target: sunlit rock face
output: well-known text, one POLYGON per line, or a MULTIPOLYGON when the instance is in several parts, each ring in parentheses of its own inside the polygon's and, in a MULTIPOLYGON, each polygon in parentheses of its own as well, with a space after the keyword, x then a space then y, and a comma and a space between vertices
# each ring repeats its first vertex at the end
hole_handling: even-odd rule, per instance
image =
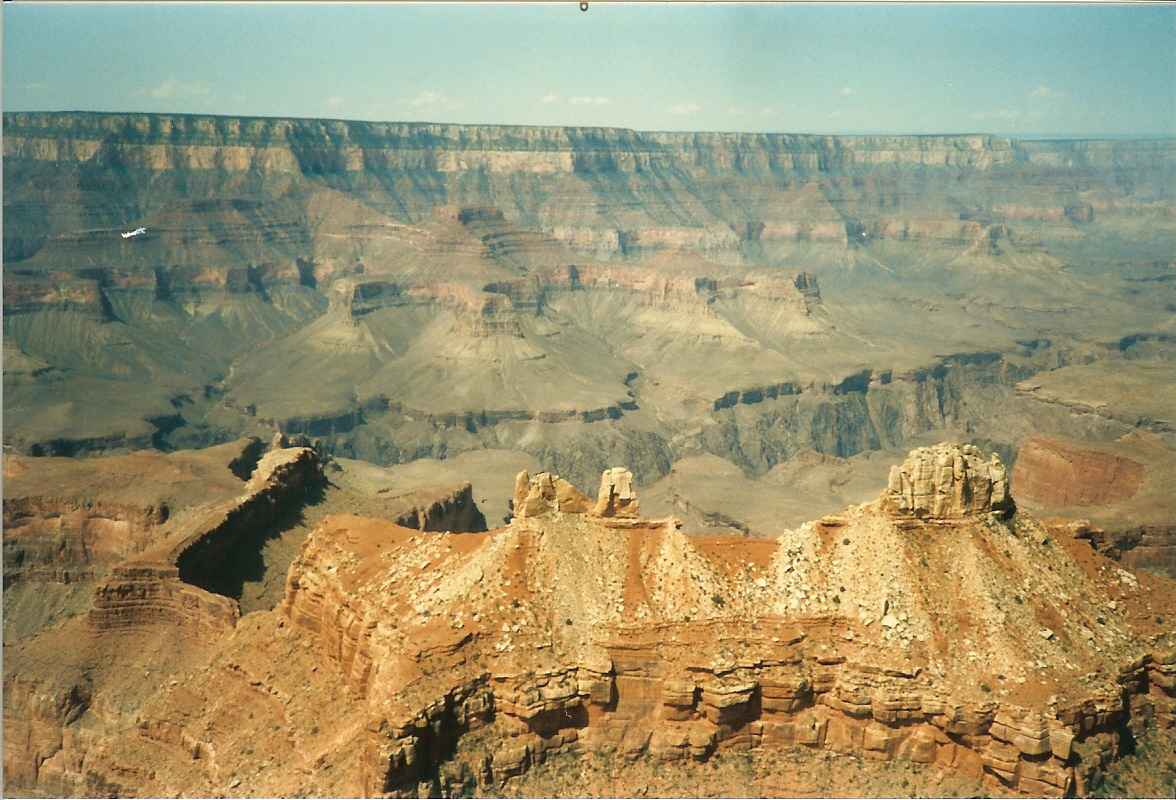
POLYGON ((995 453, 987 460, 974 445, 941 444, 932 447, 913 450, 902 464, 891 468, 887 489, 882 498, 884 507, 896 513, 940 519, 954 519, 986 513, 1009 514, 1015 509, 1009 486, 1007 471, 995 453))

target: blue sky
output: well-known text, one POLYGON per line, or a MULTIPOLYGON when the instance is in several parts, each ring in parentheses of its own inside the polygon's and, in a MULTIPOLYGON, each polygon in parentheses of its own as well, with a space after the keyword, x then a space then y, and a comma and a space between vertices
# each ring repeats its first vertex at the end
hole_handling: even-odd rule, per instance
POLYGON ((619 126, 647 130, 728 130, 803 132, 984 132, 1087 135, 1176 134, 1176 5, 776 5, 594 4, 583 14, 573 1, 546 5, 111 5, 4 4, 3 103, 4 110, 111 110, 481 123, 619 126))

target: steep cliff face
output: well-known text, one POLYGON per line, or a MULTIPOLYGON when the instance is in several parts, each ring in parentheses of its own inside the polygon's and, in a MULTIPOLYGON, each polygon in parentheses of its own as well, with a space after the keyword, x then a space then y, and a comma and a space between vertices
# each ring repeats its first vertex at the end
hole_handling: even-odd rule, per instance
POLYGON ((424 531, 455 531, 468 532, 486 530, 486 520, 473 498, 473 486, 468 482, 449 490, 418 491, 410 498, 402 495, 397 498, 410 507, 395 517, 394 522, 399 525, 424 531))
POLYGON ((231 498, 243 488, 241 473, 250 474, 261 451, 260 441, 247 439, 203 451, 172 454, 145 452, 88 461, 59 458, 30 458, 6 453, 4 511, 5 641, 27 636, 53 621, 83 611, 97 584, 117 565, 157 546, 200 513, 198 506, 231 498))
POLYGON ((1081 534, 1102 551, 1135 567, 1176 578, 1176 526, 1171 523, 1170 487, 1176 473, 1176 462, 1164 436, 1137 430, 1115 441, 1086 445, 1068 439, 1033 437, 1021 448, 1012 477, 1018 493, 1035 512, 1086 519, 1087 532, 1081 534))
POLYGON ((1144 477, 1144 466, 1139 462, 1100 451, 1080 449, 1069 443, 1039 437, 1029 441, 1019 452, 1016 479, 1019 493, 1043 505, 1058 507, 1091 506, 1104 505, 1116 501, 1128 500, 1138 492, 1144 477))
MULTIPOLYGON (((270 609, 279 602, 289 560, 283 550, 301 545, 300 530, 338 506, 365 511, 429 530, 486 529, 469 483, 456 486, 415 486, 412 478, 399 480, 408 491, 382 492, 392 477, 374 467, 350 469, 334 465, 331 485, 323 486, 322 462, 310 448, 286 447, 280 436, 267 454, 256 439, 196 452, 71 459, 6 458, 5 708, 5 788, 71 795, 122 795, 139 791, 151 777, 157 757, 140 753, 108 771, 102 766, 111 740, 129 736, 179 748, 186 756, 216 761, 216 749, 180 732, 172 719, 139 724, 138 713, 161 686, 177 687, 181 675, 204 661, 256 611, 270 609)), ((238 707, 249 707, 248 696, 236 698, 238 707)))

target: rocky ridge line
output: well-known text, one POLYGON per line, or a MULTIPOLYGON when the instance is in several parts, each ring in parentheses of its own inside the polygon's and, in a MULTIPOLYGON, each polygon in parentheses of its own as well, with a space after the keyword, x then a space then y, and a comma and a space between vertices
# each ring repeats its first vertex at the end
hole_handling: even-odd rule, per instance
MULTIPOLYGON (((1040 524, 1015 512, 1002 466, 969 446, 945 445, 913 453, 898 471, 900 491, 765 542, 685 537, 672 520, 597 517, 587 497, 551 473, 518 475, 512 525, 475 540, 420 537, 351 518, 332 518, 313 534, 290 572, 282 614, 337 658, 352 691, 367 699, 372 716, 363 762, 363 792, 412 795, 422 780, 445 792, 501 792, 511 779, 556 753, 611 746, 629 758, 706 760, 717 752, 760 747, 806 746, 877 759, 907 759, 977 776, 993 792, 1051 796, 1085 792, 1137 716, 1176 726, 1176 651, 1150 650, 1119 621, 1102 619, 1108 588, 1133 577, 1102 564, 1089 569, 1069 545, 1059 551, 1040 524), (976 619, 977 612, 1015 595, 1028 610, 1023 618, 976 619), (985 627, 973 638, 949 632, 962 613, 985 627), (1096 666, 1094 683, 1077 684, 1063 674, 1096 666), (1054 686, 1049 700, 1029 689, 1031 678, 1054 686), (467 736, 491 743, 488 750, 462 751, 467 736), (977 690, 998 669, 1006 686, 977 690), (385 585, 413 586, 402 596, 387 595, 385 585), (375 621, 403 619, 398 631, 375 621)), ((604 473, 600 495, 606 510, 626 493, 623 471, 604 473)))

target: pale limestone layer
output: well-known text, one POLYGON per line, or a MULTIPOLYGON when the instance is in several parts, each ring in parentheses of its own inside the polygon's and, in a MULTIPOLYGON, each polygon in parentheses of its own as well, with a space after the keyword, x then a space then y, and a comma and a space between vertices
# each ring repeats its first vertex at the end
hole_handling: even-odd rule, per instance
POLYGON ((949 519, 989 513, 1011 513, 1015 507, 1009 488, 1007 471, 995 452, 987 461, 974 445, 943 444, 912 450, 903 464, 892 467, 887 489, 882 498, 883 506, 891 512, 940 519, 949 519))

